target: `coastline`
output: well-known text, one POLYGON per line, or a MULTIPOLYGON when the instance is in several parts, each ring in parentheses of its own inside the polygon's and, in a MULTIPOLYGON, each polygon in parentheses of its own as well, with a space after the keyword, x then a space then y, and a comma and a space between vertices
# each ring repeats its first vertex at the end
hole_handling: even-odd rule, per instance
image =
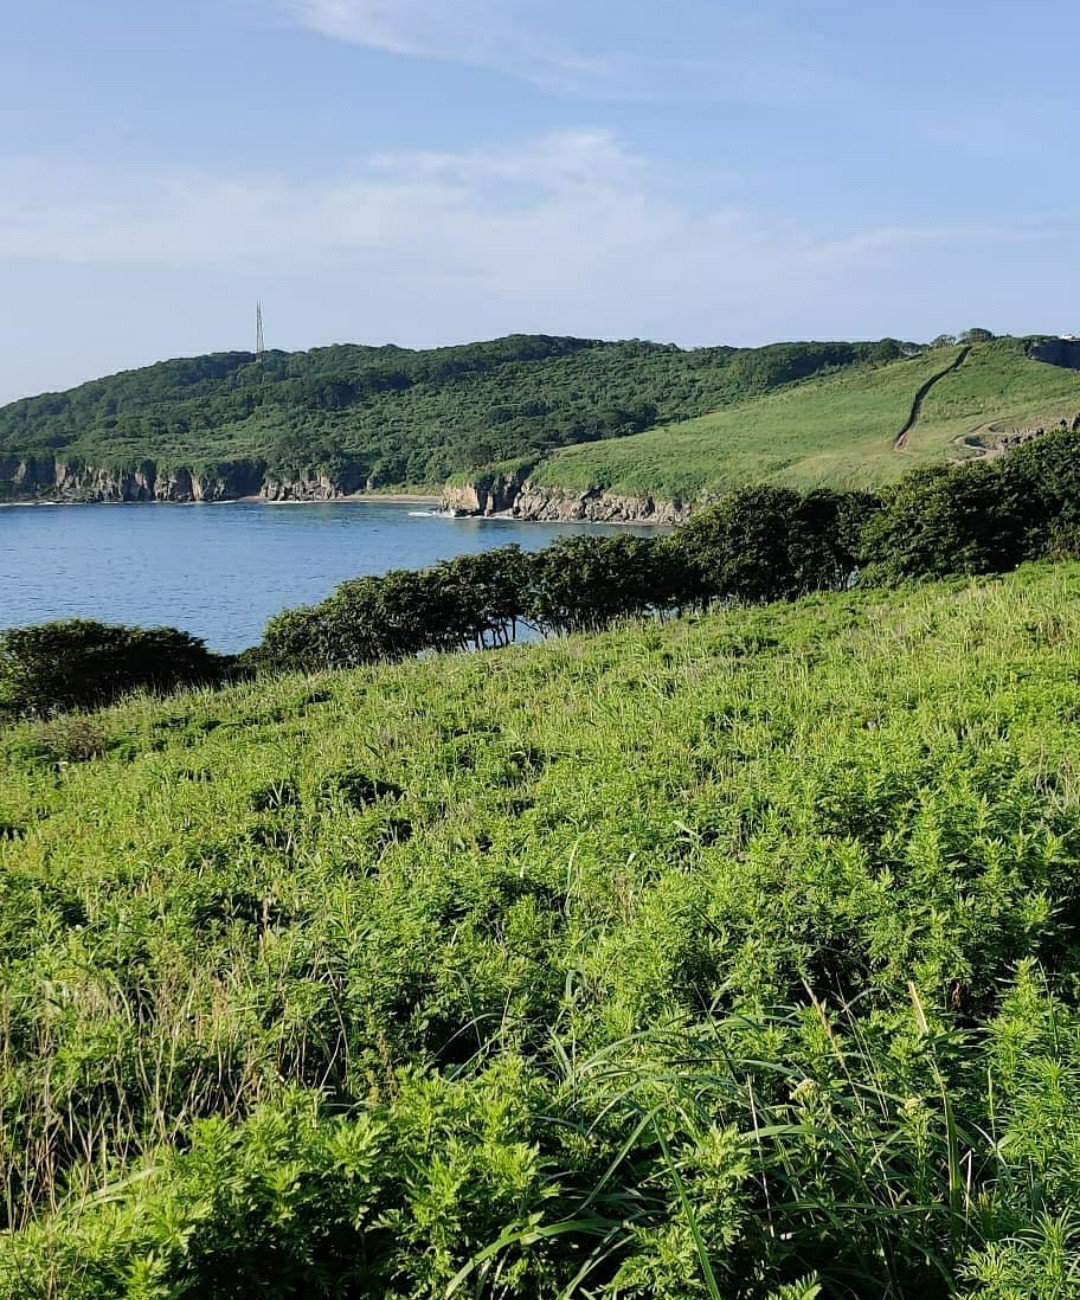
POLYGON ((94 500, 88 501, 69 498, 41 498, 0 501, 0 509, 24 507, 35 508, 85 505, 106 506, 209 506, 239 504, 253 504, 271 506, 345 504, 389 504, 439 507, 442 497, 435 495, 402 493, 398 494, 365 493, 321 498, 297 498, 271 499, 258 495, 222 498, 211 501, 178 501, 158 500, 146 501, 94 500))
POLYGON ((207 504, 221 504, 240 503, 265 505, 374 504, 421 505, 438 506, 443 498, 437 495, 405 493, 358 493, 314 499, 290 498, 270 499, 257 494, 213 502, 207 504))
POLYGON ((458 520, 481 520, 545 525, 574 523, 670 529, 684 520, 650 507, 638 514, 628 509, 629 499, 620 499, 619 508, 606 518, 583 513, 577 501, 567 501, 562 509, 549 509, 534 513, 529 510, 519 513, 513 508, 494 511, 452 505, 447 509, 446 496, 426 493, 357 493, 333 496, 269 498, 256 494, 199 501, 139 500, 80 500, 72 497, 23 499, 0 501, 0 511, 9 508, 49 508, 84 505, 105 506, 132 506, 209 507, 241 504, 274 507, 329 505, 367 505, 412 506, 458 520))

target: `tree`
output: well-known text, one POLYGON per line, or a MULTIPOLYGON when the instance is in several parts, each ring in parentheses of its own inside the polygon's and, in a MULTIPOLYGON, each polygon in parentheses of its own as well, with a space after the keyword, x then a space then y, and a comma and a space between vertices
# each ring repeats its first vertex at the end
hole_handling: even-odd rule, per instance
POLYGON ((139 689, 165 692, 181 686, 217 684, 224 678, 233 661, 208 651, 201 639, 172 628, 139 629, 120 625, 106 625, 90 620, 70 619, 0 632, 0 708, 18 716, 45 717, 75 709, 98 707, 139 689))
POLYGON ((1062 429, 1025 442, 1012 450, 996 464, 1007 506, 1023 534, 1023 553, 1026 558, 1037 558, 1049 555, 1076 555, 1080 549, 1080 432, 1062 429))
POLYGON ((744 489, 728 494, 721 502, 691 519, 678 533, 679 543, 695 580, 696 593, 701 603, 727 599, 755 602, 786 598, 798 593, 798 578, 789 551, 792 529, 802 500, 797 492, 787 489, 764 486, 744 489))
POLYGON ((657 562, 660 554, 656 540, 631 536, 591 536, 563 537, 533 557, 527 617, 542 632, 598 631, 621 618, 643 614, 651 609, 668 604, 657 562))
POLYGON ((864 556, 870 564, 870 580, 893 582, 911 578, 999 572, 1012 568, 1023 559, 1023 526, 1015 504, 1006 491, 1001 476, 991 464, 980 462, 957 467, 939 466, 914 469, 901 480, 886 507, 869 521, 864 536, 864 556))

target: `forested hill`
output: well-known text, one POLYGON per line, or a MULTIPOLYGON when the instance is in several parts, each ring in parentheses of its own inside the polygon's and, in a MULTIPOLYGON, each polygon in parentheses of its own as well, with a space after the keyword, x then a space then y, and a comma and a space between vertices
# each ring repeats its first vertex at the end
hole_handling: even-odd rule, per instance
POLYGON ((900 343, 786 343, 751 350, 722 347, 692 350, 641 341, 614 342, 545 336, 512 336, 505 339, 426 351, 344 345, 297 353, 269 352, 258 362, 251 353, 227 353, 166 362, 87 383, 68 392, 24 399, 0 409, 0 466, 11 490, 48 492, 52 465, 132 472, 142 467, 227 478, 239 466, 246 466, 248 479, 266 474, 285 480, 322 474, 346 492, 367 487, 435 486, 454 474, 514 459, 537 457, 563 446, 636 433, 656 425, 692 418, 829 370, 888 362, 904 354, 900 343))

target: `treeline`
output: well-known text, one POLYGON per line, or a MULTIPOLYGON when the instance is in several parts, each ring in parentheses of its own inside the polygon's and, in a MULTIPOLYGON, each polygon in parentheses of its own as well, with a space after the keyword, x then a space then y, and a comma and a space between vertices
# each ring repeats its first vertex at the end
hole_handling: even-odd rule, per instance
POLYGON ((788 490, 765 487, 736 492, 667 537, 581 535, 561 538, 541 551, 528 554, 515 545, 448 560, 421 571, 401 570, 346 582, 318 605, 287 610, 270 621, 262 643, 243 659, 264 669, 313 671, 401 659, 423 653, 504 645, 513 640, 522 624, 544 635, 599 631, 622 619, 702 609, 721 601, 770 601, 849 584, 857 571, 859 531, 877 503, 865 494, 818 491, 804 495, 788 490))
POLYGON ((55 456, 115 471, 150 461, 162 468, 202 473, 211 467, 224 476, 239 461, 255 462, 269 475, 297 477, 320 472, 355 486, 439 485, 455 474, 585 441, 634 434, 654 425, 690 418, 832 368, 889 362, 904 353, 900 343, 790 343, 755 349, 720 347, 691 350, 635 340, 618 342, 544 336, 515 336, 488 342, 424 351, 344 345, 299 353, 269 352, 258 362, 247 352, 170 361, 85 384, 67 392, 21 400, 0 409, 0 455, 22 460, 55 456))
POLYGON ((81 619, 0 633, 0 709, 23 717, 96 706, 134 689, 168 690, 184 684, 210 684, 258 672, 317 671, 395 661, 431 652, 478 650, 510 644, 523 625, 543 635, 598 631, 625 619, 675 614, 727 603, 765 603, 861 585, 894 585, 907 580, 1008 571, 1026 560, 1080 555, 1080 434, 1062 431, 1027 443, 1001 459, 912 471, 885 500, 867 493, 756 487, 734 492, 665 537, 573 535, 531 554, 514 545, 448 560, 421 571, 401 570, 345 582, 320 604, 286 610, 271 620, 261 643, 234 658, 212 655, 198 639, 169 629, 113 628, 81 619))
POLYGON ((797 491, 764 485, 735 491, 666 537, 584 536, 565 538, 532 555, 511 547, 447 561, 420 572, 398 571, 345 583, 326 602, 277 615, 248 662, 283 671, 355 666, 436 651, 506 644, 523 624, 543 634, 598 631, 622 619, 675 613, 729 602, 764 603, 863 585, 891 585, 911 579, 1004 572, 1027 560, 1080 554, 1080 435, 1064 431, 1027 443, 1001 459, 914 470, 884 499, 865 492, 797 491))

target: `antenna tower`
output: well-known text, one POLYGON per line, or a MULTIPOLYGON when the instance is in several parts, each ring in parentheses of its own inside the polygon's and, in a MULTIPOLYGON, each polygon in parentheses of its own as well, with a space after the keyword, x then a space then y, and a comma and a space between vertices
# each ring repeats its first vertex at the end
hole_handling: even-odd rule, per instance
POLYGON ((260 362, 263 358, 265 353, 265 345, 262 309, 261 302, 257 303, 256 324, 256 344, 255 359, 260 362))

